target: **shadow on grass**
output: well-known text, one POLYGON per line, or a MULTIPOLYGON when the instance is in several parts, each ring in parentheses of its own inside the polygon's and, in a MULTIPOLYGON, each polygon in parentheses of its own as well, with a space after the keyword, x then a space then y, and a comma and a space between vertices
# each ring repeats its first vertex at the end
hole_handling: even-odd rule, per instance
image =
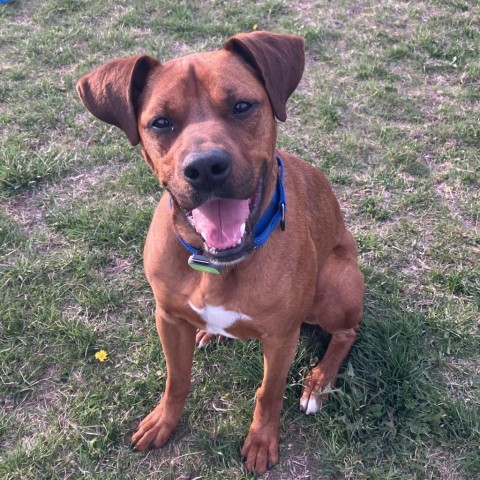
POLYGON ((333 475, 344 474, 350 460, 361 471, 363 465, 376 465, 368 471, 368 478, 390 478, 394 471, 420 478, 428 472, 440 475, 443 459, 442 446, 456 444, 462 449, 462 460, 451 470, 470 474, 475 471, 475 450, 471 442, 479 442, 478 412, 473 404, 462 400, 449 398, 445 383, 440 373, 434 335, 424 314, 409 308, 409 299, 401 294, 401 279, 392 272, 387 279, 374 268, 364 268, 367 288, 364 317, 357 340, 341 370, 336 390, 331 395, 330 401, 314 418, 300 414, 297 408, 302 381, 310 368, 324 355, 330 337, 317 327, 303 326, 299 349, 287 388, 285 423, 301 425, 296 433, 304 443, 303 448, 332 470, 333 475), (416 458, 413 462, 405 462, 406 458, 416 458), (435 453, 440 458, 431 459, 435 453))

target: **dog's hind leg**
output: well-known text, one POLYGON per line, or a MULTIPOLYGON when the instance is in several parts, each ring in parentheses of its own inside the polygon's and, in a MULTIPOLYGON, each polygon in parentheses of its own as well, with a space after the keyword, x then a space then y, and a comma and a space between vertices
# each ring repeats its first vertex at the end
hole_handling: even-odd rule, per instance
POLYGON ((210 344, 216 341, 218 343, 225 341, 228 338, 222 335, 209 333, 201 330, 198 330, 196 335, 196 339, 195 341, 198 348, 201 349, 210 344))
POLYGON ((316 297, 312 314, 307 322, 319 325, 322 329, 332 335, 327 351, 321 361, 311 370, 306 379, 300 402, 300 409, 308 414, 315 413, 321 408, 323 401, 327 399, 329 390, 334 387, 337 375, 342 363, 348 354, 354 342, 362 316, 364 291, 363 276, 358 266, 357 259, 357 251, 353 237, 350 232, 346 232, 342 241, 331 253, 318 277, 316 297))
POLYGON ((350 350, 356 338, 356 329, 348 329, 333 333, 325 355, 322 359, 308 374, 300 401, 300 409, 307 414, 312 414, 317 412, 321 407, 323 402, 328 398, 328 394, 335 385, 336 378, 343 361, 350 350))

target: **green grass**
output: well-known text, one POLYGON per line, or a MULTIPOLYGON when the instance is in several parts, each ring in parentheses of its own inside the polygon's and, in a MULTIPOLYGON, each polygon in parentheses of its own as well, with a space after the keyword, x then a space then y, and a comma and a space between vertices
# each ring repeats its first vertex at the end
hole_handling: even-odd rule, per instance
POLYGON ((298 154, 324 171, 332 182, 349 225, 358 241, 366 283, 365 316, 362 328, 330 403, 314 417, 302 415, 297 407, 303 377, 325 350, 326 340, 316 329, 305 328, 288 381, 282 415, 281 463, 264 478, 365 479, 480 479, 480 355, 479 309, 480 113, 480 6, 463 0, 296 2, 280 0, 232 1, 93 2, 59 0, 33 1, 14 0, 0 8, 0 331, 0 478, 89 478, 98 479, 174 478, 251 479, 241 466, 239 451, 251 419, 255 391, 262 378, 262 355, 258 342, 228 342, 195 354, 192 390, 182 422, 166 448, 143 455, 129 450, 129 439, 139 421, 156 403, 165 383, 165 365, 153 323, 154 301, 142 272, 141 250, 151 216, 161 191, 139 154, 117 130, 94 120, 79 103, 74 87, 78 77, 111 58, 146 52, 163 59, 220 46, 230 34, 257 28, 302 35, 307 41, 307 67, 303 81, 289 102, 289 120, 279 128, 279 146, 298 154), (101 364, 93 356, 100 349, 108 350, 108 360, 101 364))

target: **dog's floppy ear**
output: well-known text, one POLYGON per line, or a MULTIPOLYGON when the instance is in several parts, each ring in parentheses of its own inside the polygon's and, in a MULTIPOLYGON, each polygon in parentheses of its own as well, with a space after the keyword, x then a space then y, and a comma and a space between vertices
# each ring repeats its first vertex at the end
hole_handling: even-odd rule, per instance
POLYGON ((238 34, 229 38, 224 45, 225 49, 241 56, 257 71, 264 83, 275 116, 282 121, 286 121, 286 102, 297 86, 302 76, 305 64, 304 41, 300 37, 283 34, 276 34, 260 31, 256 32, 238 34))
POLYGON ((97 68, 80 79, 77 84, 77 91, 84 105, 94 116, 107 123, 115 125, 124 131, 132 145, 137 145, 140 140, 137 125, 136 110, 135 103, 144 86, 150 70, 161 63, 151 57, 145 55, 113 60, 97 68))

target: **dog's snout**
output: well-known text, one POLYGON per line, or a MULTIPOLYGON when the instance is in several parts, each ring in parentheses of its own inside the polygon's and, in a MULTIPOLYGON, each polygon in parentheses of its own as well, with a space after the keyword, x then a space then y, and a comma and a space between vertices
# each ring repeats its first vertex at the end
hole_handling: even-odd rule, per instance
POLYGON ((195 188, 201 190, 212 190, 223 184, 229 175, 231 170, 231 158, 229 154, 223 150, 219 149, 212 149, 202 152, 191 153, 186 159, 183 166, 183 173, 185 180, 195 188))

